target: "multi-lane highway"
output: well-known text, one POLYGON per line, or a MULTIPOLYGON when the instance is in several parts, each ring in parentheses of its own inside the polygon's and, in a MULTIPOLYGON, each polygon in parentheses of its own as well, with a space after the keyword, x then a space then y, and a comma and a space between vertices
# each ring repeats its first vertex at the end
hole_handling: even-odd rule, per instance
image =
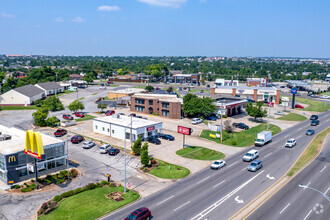
MULTIPOLYGON (((243 154, 237 154, 226 160, 227 166, 219 170, 215 170, 205 169, 194 175, 176 183, 169 187, 137 202, 121 209, 104 217, 103 219, 115 220, 125 218, 132 211, 143 206, 147 207, 151 210, 152 214, 155 219, 209 219, 227 219, 264 191, 285 174, 313 138, 313 136, 306 136, 305 133, 310 126, 310 121, 307 120, 273 137, 273 142, 261 148, 253 147, 247 148, 246 152, 251 149, 258 149, 260 154, 259 159, 263 161, 264 167, 255 173, 248 172, 246 167, 250 164, 242 161, 243 154), (288 138, 295 138, 298 144, 293 148, 285 148, 284 145, 288 138)), ((330 111, 319 114, 321 124, 315 127, 316 134, 328 127, 330 123, 330 111)))

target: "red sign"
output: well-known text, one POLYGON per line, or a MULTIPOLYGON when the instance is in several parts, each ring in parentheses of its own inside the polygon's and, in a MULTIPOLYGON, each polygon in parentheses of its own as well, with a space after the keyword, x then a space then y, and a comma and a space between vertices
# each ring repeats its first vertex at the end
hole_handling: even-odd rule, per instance
POLYGON ((268 107, 274 107, 274 103, 272 102, 268 102, 268 107))
POLYGON ((190 135, 191 133, 191 128, 184 127, 182 126, 178 126, 178 133, 180 133, 186 135, 190 135))
POLYGON ((153 127, 148 127, 147 130, 148 132, 151 131, 155 130, 155 126, 151 126, 153 127))
POLYGON ((26 154, 30 156, 38 159, 42 159, 41 155, 39 158, 38 153, 34 153, 30 151, 25 151, 25 155, 26 154))
POLYGON ((131 183, 127 183, 127 187, 130 188, 131 187, 131 183))

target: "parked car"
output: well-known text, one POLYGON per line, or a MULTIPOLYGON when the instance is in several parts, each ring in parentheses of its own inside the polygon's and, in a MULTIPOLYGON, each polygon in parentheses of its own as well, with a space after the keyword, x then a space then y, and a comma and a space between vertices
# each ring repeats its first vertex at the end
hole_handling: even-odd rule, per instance
POLYGON ((214 116, 207 116, 205 119, 207 120, 216 121, 218 119, 214 116))
POLYGON ((167 140, 173 141, 176 139, 171 135, 166 134, 162 134, 161 133, 160 138, 167 140))
POLYGON ((193 118, 191 123, 195 125, 203 122, 203 119, 197 118, 193 118))
POLYGON ((157 145, 161 144, 161 141, 157 138, 151 137, 153 138, 149 138, 148 141, 150 143, 156 144, 157 145))
POLYGON ((211 169, 219 169, 225 166, 226 166, 226 162, 223 160, 219 160, 215 161, 211 166, 211 169))
POLYGON ((257 158, 259 157, 259 151, 257 150, 251 150, 247 152, 243 157, 243 161, 252 161, 257 158))
POLYGON ((136 114, 134 113, 132 113, 128 116, 132 117, 136 117, 136 114))
POLYGON ((156 87, 155 90, 160 90, 160 88, 158 87, 156 87))
POLYGON ((251 99, 247 99, 248 104, 250 102, 255 103, 255 100, 251 99))
POLYGON ((319 120, 312 120, 311 122, 311 126, 315 126, 319 125, 319 120))
POLYGON ((111 81, 107 81, 108 84, 115 84, 111 81))
POLYGON ((310 97, 315 98, 319 97, 318 96, 318 95, 313 94, 311 95, 310 96, 310 97))
POLYGON ((83 144, 83 148, 85 149, 89 149, 93 147, 94 145, 95 147, 95 142, 91 141, 85 141, 83 144))
POLYGON ((123 113, 117 113, 117 115, 126 115, 123 113))
POLYGON ((110 116, 114 114, 115 114, 115 110, 107 110, 105 113, 106 116, 110 116))
POLYGON ((137 116, 134 117, 138 118, 142 118, 142 116, 135 115, 137 116))
POLYGON ((66 133, 67 135, 67 131, 64 129, 56 129, 58 130, 54 132, 55 137, 60 137, 65 135, 66 133))
POLYGON ((64 114, 62 117, 63 119, 72 120, 73 120, 73 116, 72 116, 68 114, 64 114))
POLYGON ((145 207, 141 207, 143 208, 140 208, 131 213, 129 216, 124 219, 125 220, 143 220, 150 219, 151 215, 151 213, 149 209, 145 207))
POLYGON ((105 86, 101 86, 101 87, 98 88, 100 89, 106 89, 106 87, 105 86))
POLYGON ((325 99, 329 99, 330 97, 330 96, 326 95, 322 95, 321 98, 325 99))
POLYGON ((248 171, 250 171, 255 172, 263 167, 262 161, 260 160, 256 160, 252 162, 248 167, 248 171))
POLYGON ((85 140, 86 139, 82 136, 80 135, 76 135, 72 137, 71 140, 72 143, 76 143, 77 144, 85 140))
POLYGON ((296 144, 296 140, 294 138, 290 138, 289 141, 288 139, 285 145, 285 147, 291 148, 295 146, 296 144))
POLYGON ((109 144, 104 144, 100 146, 100 153, 103 154, 110 152, 108 151, 113 147, 109 144))
POLYGON ((120 150, 116 148, 112 148, 110 149, 109 149, 108 153, 110 154, 108 155, 113 155, 113 156, 117 155, 120 151, 120 150))
POLYGON ((280 111, 277 111, 273 114, 278 115, 282 115, 282 116, 286 114, 280 111))
POLYGON ((310 118, 310 120, 317 120, 318 119, 318 115, 312 115, 310 118))
POLYGON ((233 123, 232 125, 233 127, 242 129, 247 130, 249 129, 249 126, 245 125, 247 124, 241 123, 233 123))
POLYGON ((85 117, 83 113, 81 112, 76 112, 75 115, 76 117, 80 117, 81 118, 85 117))
POLYGON ((208 84, 205 86, 209 88, 211 86, 208 84))
POLYGON ((302 105, 296 104, 295 107, 296 108, 304 109, 304 107, 302 105))
POLYGON ((310 135, 309 136, 314 134, 316 132, 312 129, 308 129, 306 132, 306 135, 310 135))

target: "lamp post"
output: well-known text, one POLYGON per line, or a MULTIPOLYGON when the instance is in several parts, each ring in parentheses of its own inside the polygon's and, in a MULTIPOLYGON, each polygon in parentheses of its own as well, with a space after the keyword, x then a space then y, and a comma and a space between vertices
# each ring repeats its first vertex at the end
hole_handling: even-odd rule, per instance
POLYGON ((125 133, 124 136, 124 164, 125 162, 124 167, 124 193, 125 193, 127 192, 126 187, 126 128, 125 126, 124 133, 125 133))
POLYGON ((319 193, 327 200, 330 202, 330 197, 328 196, 324 193, 318 190, 313 188, 306 185, 299 184, 298 186, 302 188, 309 189, 310 189, 319 193))

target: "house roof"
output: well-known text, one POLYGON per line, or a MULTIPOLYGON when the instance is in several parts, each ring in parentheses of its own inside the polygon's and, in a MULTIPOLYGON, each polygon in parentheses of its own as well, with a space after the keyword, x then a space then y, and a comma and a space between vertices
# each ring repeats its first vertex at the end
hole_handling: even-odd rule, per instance
POLYGON ((44 89, 47 90, 58 89, 63 87, 58 84, 59 83, 53 82, 46 82, 44 83, 39 83, 35 85, 38 85, 44 89))
POLYGON ((24 86, 13 89, 13 90, 22 94, 26 96, 31 98, 32 97, 38 95, 42 93, 43 93, 45 92, 41 89, 33 85, 29 84, 29 85, 24 86))
POLYGON ((69 77, 72 78, 82 78, 84 77, 78 74, 70 74, 69 77))

